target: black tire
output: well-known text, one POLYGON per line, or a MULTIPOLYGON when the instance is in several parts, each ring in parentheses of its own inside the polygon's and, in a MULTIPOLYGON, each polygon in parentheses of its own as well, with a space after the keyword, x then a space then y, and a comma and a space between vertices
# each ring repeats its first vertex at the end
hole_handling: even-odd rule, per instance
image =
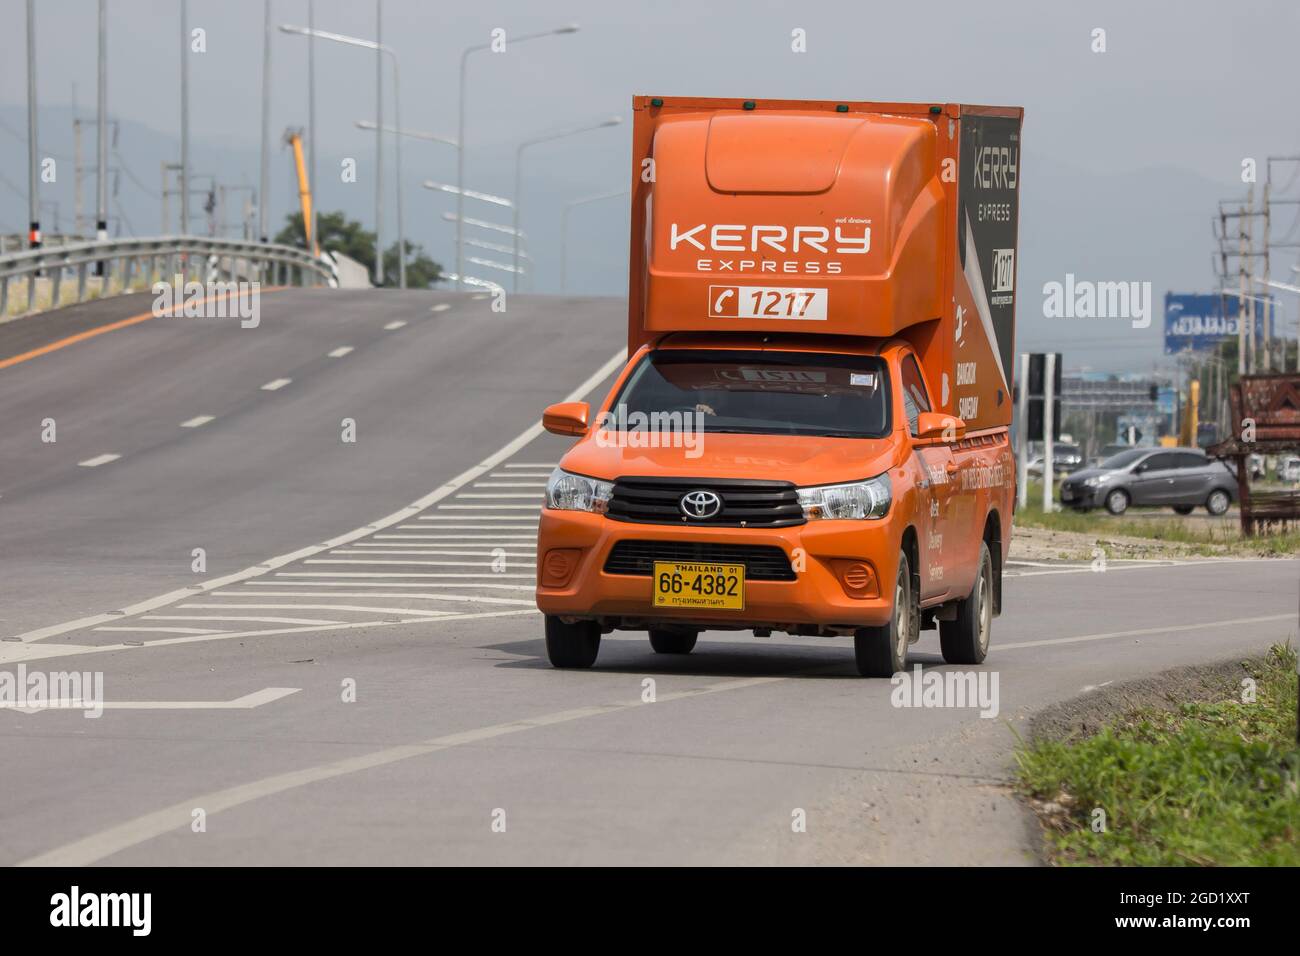
POLYGON ((592 666, 598 654, 601 636, 599 625, 593 621, 581 621, 569 624, 554 616, 547 616, 545 620, 545 641, 549 661, 555 668, 588 668, 592 666))
POLYGON ((1207 510, 1211 515, 1220 516, 1226 513, 1230 506, 1231 502, 1231 495, 1222 489, 1214 489, 1207 498, 1205 506, 1207 510))
POLYGON ((660 628, 651 628, 649 632, 650 643, 655 653, 684 655, 690 653, 696 644, 698 636, 698 631, 684 631, 660 628))
POLYGON ((1195 507, 1191 505, 1177 505, 1172 508, 1178 515, 1188 515, 1192 513, 1195 507))
POLYGON ((945 663, 972 665, 982 664, 988 653, 993 613, 993 567, 991 555, 985 542, 981 542, 977 576, 970 597, 957 602, 957 617, 953 621, 939 621, 941 650, 945 663))
POLYGON ((1114 515, 1121 515, 1126 512, 1131 502, 1130 494, 1122 489, 1115 489, 1108 493, 1105 499, 1105 506, 1108 512, 1114 515))
POLYGON ((906 668, 907 651, 918 616, 915 606, 909 562, 905 553, 900 553, 895 590, 894 611, 890 622, 886 625, 859 628, 854 637, 855 660, 859 675, 866 677, 890 677, 906 668))

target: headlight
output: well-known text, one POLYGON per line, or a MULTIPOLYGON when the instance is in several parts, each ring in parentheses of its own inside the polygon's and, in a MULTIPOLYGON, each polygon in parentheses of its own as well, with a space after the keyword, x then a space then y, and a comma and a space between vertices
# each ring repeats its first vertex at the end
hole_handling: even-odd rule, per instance
POLYGON ((546 507, 552 509, 606 513, 612 492, 612 483, 568 473, 556 467, 547 483, 546 494, 546 507))
POLYGON ((891 486, 887 473, 864 481, 835 485, 818 486, 798 489, 798 497, 806 519, 878 519, 887 514, 892 499, 891 486))
POLYGON ((1103 483, 1108 476, 1093 476, 1085 479, 1083 482, 1084 486, 1095 487, 1103 483))

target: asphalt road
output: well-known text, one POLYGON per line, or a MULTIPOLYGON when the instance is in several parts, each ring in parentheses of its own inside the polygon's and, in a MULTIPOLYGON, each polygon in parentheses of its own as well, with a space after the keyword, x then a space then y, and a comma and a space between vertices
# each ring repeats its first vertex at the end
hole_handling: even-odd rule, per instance
MULTIPOLYGON (((0 863, 136 864, 561 863, 1031 863, 1037 833, 1007 788, 1016 732, 1038 708, 1129 678, 1255 652, 1296 635, 1297 561, 1110 562, 1102 574, 1085 565, 1021 564, 1011 568, 986 673, 998 680, 998 712, 893 707, 889 682, 857 679, 848 640, 705 635, 689 658, 656 657, 641 634, 607 637, 593 671, 564 673, 548 667, 531 598, 537 496, 566 442, 537 432, 541 407, 570 396, 599 398, 625 331, 618 301, 517 297, 498 315, 487 300, 444 293, 287 291, 265 294, 257 330, 226 320, 153 318, 5 365, 7 359, 147 310, 149 298, 109 300, 0 326, 0 671, 102 671, 108 710, 93 720, 74 710, 0 711, 0 754, 7 784, 0 814, 0 863), (204 548, 206 570, 192 571, 193 549, 204 548), (342 441, 345 418, 355 421, 356 442, 342 441)), ((913 650, 912 662, 945 671, 932 630, 913 650)))

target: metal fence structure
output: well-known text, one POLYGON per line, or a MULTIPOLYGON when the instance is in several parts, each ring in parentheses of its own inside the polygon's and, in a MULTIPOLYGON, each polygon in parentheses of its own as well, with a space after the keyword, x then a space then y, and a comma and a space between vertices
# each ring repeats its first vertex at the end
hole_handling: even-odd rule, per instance
POLYGON ((39 279, 49 279, 51 287, 50 309, 85 301, 90 278, 94 275, 100 296, 107 296, 115 286, 119 293, 130 291, 139 279, 150 285, 157 279, 170 282, 179 275, 183 281, 256 281, 271 285, 287 284, 338 287, 338 276, 335 264, 296 247, 250 241, 188 236, 165 236, 68 243, 0 255, 0 317, 7 316, 11 282, 26 280, 28 311, 33 311, 39 279), (62 287, 69 275, 76 280, 75 301, 61 302, 62 287))

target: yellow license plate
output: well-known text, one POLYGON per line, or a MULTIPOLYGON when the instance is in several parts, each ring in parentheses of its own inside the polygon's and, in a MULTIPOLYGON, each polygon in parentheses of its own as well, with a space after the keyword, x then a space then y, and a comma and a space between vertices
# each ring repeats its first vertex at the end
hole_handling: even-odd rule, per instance
POLYGON ((698 609, 703 610, 743 610, 745 565, 740 564, 685 563, 675 562, 654 562, 654 606, 698 609))

